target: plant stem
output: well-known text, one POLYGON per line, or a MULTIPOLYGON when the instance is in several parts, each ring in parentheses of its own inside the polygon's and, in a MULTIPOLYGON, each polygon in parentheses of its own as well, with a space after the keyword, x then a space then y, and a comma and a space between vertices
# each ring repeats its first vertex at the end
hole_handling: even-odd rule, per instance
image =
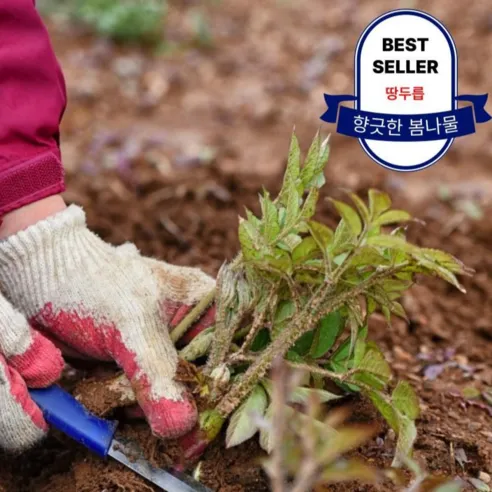
POLYGON ((231 358, 231 362, 240 356, 242 356, 249 347, 252 342, 254 338, 261 328, 265 319, 267 312, 267 310, 275 294, 275 290, 273 287, 270 292, 264 309, 255 315, 252 325, 247 333, 246 337, 242 344, 240 350, 231 358))
POLYGON ((183 319, 173 330, 170 334, 171 340, 175 343, 182 337, 201 316, 212 303, 215 299, 216 289, 214 288, 203 298, 197 303, 183 319))
POLYGON ((332 289, 332 285, 325 284, 319 287, 317 291, 301 312, 293 318, 291 322, 279 335, 258 357, 238 381, 232 385, 229 391, 222 399, 217 406, 217 410, 223 417, 227 417, 239 404, 271 367, 273 360, 277 357, 283 357, 295 341, 303 334, 311 330, 321 317, 343 306, 347 300, 358 296, 375 283, 396 273, 407 265, 402 264, 397 267, 391 267, 370 277, 360 284, 330 299, 328 297, 332 289))
POLYGON ((307 332, 313 325, 313 321, 309 322, 305 320, 312 318, 311 310, 315 312, 319 309, 319 304, 323 298, 323 293, 327 286, 323 285, 318 290, 318 295, 315 295, 300 313, 294 318, 289 326, 284 330, 278 336, 258 357, 238 382, 232 386, 229 392, 222 398, 217 407, 218 412, 224 417, 228 416, 266 373, 269 369, 273 361, 276 357, 283 357, 291 346, 303 332, 303 327, 307 332))
POLYGON ((257 359, 258 355, 241 354, 238 352, 233 354, 232 354, 227 361, 226 364, 229 365, 229 364, 234 365, 245 363, 251 363, 255 361, 257 359))

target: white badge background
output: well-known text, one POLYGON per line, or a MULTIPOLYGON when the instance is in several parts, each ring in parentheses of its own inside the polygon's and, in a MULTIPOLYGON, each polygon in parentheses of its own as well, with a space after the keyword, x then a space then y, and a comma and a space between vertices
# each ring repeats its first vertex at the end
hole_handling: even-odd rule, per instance
MULTIPOLYGON (((448 111, 455 108, 453 89, 453 81, 456 76, 452 69, 452 53, 447 38, 438 27, 424 18, 404 13, 384 19, 372 29, 362 43, 358 44, 356 52, 356 94, 359 98, 356 108, 361 110, 393 114, 418 114, 448 111), (373 70, 374 60, 415 60, 420 59, 438 61, 438 74, 376 74, 373 70), (382 45, 382 37, 419 38, 429 38, 425 45, 426 51, 417 50, 413 52, 383 52, 382 45), (387 100, 386 87, 405 87, 424 86, 424 101, 415 101, 409 96, 405 102, 400 96, 394 101, 387 100), (357 70, 357 54, 359 54, 360 70, 357 70), (361 77, 357 85, 357 76, 361 77)), ((425 163, 430 166, 452 144, 452 139, 427 142, 389 142, 361 139, 361 144, 371 157, 384 166, 402 166, 401 170, 425 163)), ((377 20, 366 29, 361 38, 369 30, 377 20)), ((442 135, 445 129, 441 126, 442 135)))

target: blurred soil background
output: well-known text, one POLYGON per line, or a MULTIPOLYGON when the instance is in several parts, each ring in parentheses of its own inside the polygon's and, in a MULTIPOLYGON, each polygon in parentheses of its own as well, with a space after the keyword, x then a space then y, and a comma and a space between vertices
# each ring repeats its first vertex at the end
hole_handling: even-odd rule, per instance
MULTIPOLYGON (((476 0, 464 3, 448 1, 318 0, 148 1, 146 9, 129 7, 139 2, 98 0, 38 0, 66 78, 69 103, 62 127, 62 151, 68 180, 67 201, 85 206, 90 227, 114 244, 133 240, 143 253, 176 263, 199 266, 212 274, 237 251, 237 217, 247 206, 256 211, 257 195, 263 185, 274 192, 280 183, 291 132, 294 125, 304 150, 319 127, 324 134, 335 130, 318 119, 324 110, 323 93, 353 93, 353 55, 360 32, 378 15, 395 8, 419 8, 439 18, 453 34, 459 57, 459 94, 480 94, 492 91, 492 2, 476 0)), ((344 187, 363 193, 372 185, 390 192, 396 204, 424 220, 427 226, 411 225, 410 235, 417 243, 450 251, 478 272, 465 282, 466 296, 438 281, 429 280, 415 286, 403 299, 411 321, 395 320, 391 329, 377 316, 369 335, 381 344, 397 376, 407 378, 416 388, 423 402, 415 458, 429 472, 463 477, 469 488, 488 487, 492 473, 492 229, 490 218, 492 191, 492 124, 478 126, 476 134, 456 140, 449 151, 434 167, 415 173, 393 173, 370 161, 356 140, 333 134, 325 195, 340 195, 344 187)), ((103 463, 55 436, 28 458, 2 458, 0 465, 0 491, 101 492, 154 490, 116 465, 103 463)), ((209 486, 224 492, 269 490, 256 461, 257 448, 254 443, 237 450, 211 449, 205 459, 209 486)), ((390 465, 394 438, 381 421, 381 433, 357 453, 378 465, 390 465)), ((151 447, 145 449, 157 463, 165 464, 165 444, 156 442, 143 426, 140 431, 151 447)), ((379 419, 369 406, 355 400, 354 420, 379 419)), ((332 225, 337 216, 324 200, 318 218, 332 225)), ((324 490, 373 491, 373 487, 353 483, 324 490)), ((397 490, 388 484, 378 490, 397 490)))

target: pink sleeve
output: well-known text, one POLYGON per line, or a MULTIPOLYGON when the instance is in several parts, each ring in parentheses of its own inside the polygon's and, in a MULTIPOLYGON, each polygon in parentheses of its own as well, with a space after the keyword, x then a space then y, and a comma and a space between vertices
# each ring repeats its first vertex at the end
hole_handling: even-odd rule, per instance
POLYGON ((59 124, 66 105, 66 94, 63 76, 53 51, 47 31, 34 5, 33 0, 0 0, 0 217, 6 213, 45 197, 64 191, 64 182, 59 145, 59 124))

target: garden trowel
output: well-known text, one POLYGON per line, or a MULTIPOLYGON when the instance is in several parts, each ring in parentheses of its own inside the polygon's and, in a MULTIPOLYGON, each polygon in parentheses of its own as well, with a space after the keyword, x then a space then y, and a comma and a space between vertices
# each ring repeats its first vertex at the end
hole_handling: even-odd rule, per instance
POLYGON ((116 438, 115 434, 118 423, 114 421, 102 419, 92 414, 71 395, 58 386, 54 385, 45 389, 30 389, 29 392, 32 398, 42 411, 45 419, 49 424, 83 445, 88 449, 102 457, 110 456, 163 490, 169 492, 210 492, 212 491, 189 476, 176 471, 172 471, 156 468, 145 460, 137 444, 133 441, 122 438, 116 438))

